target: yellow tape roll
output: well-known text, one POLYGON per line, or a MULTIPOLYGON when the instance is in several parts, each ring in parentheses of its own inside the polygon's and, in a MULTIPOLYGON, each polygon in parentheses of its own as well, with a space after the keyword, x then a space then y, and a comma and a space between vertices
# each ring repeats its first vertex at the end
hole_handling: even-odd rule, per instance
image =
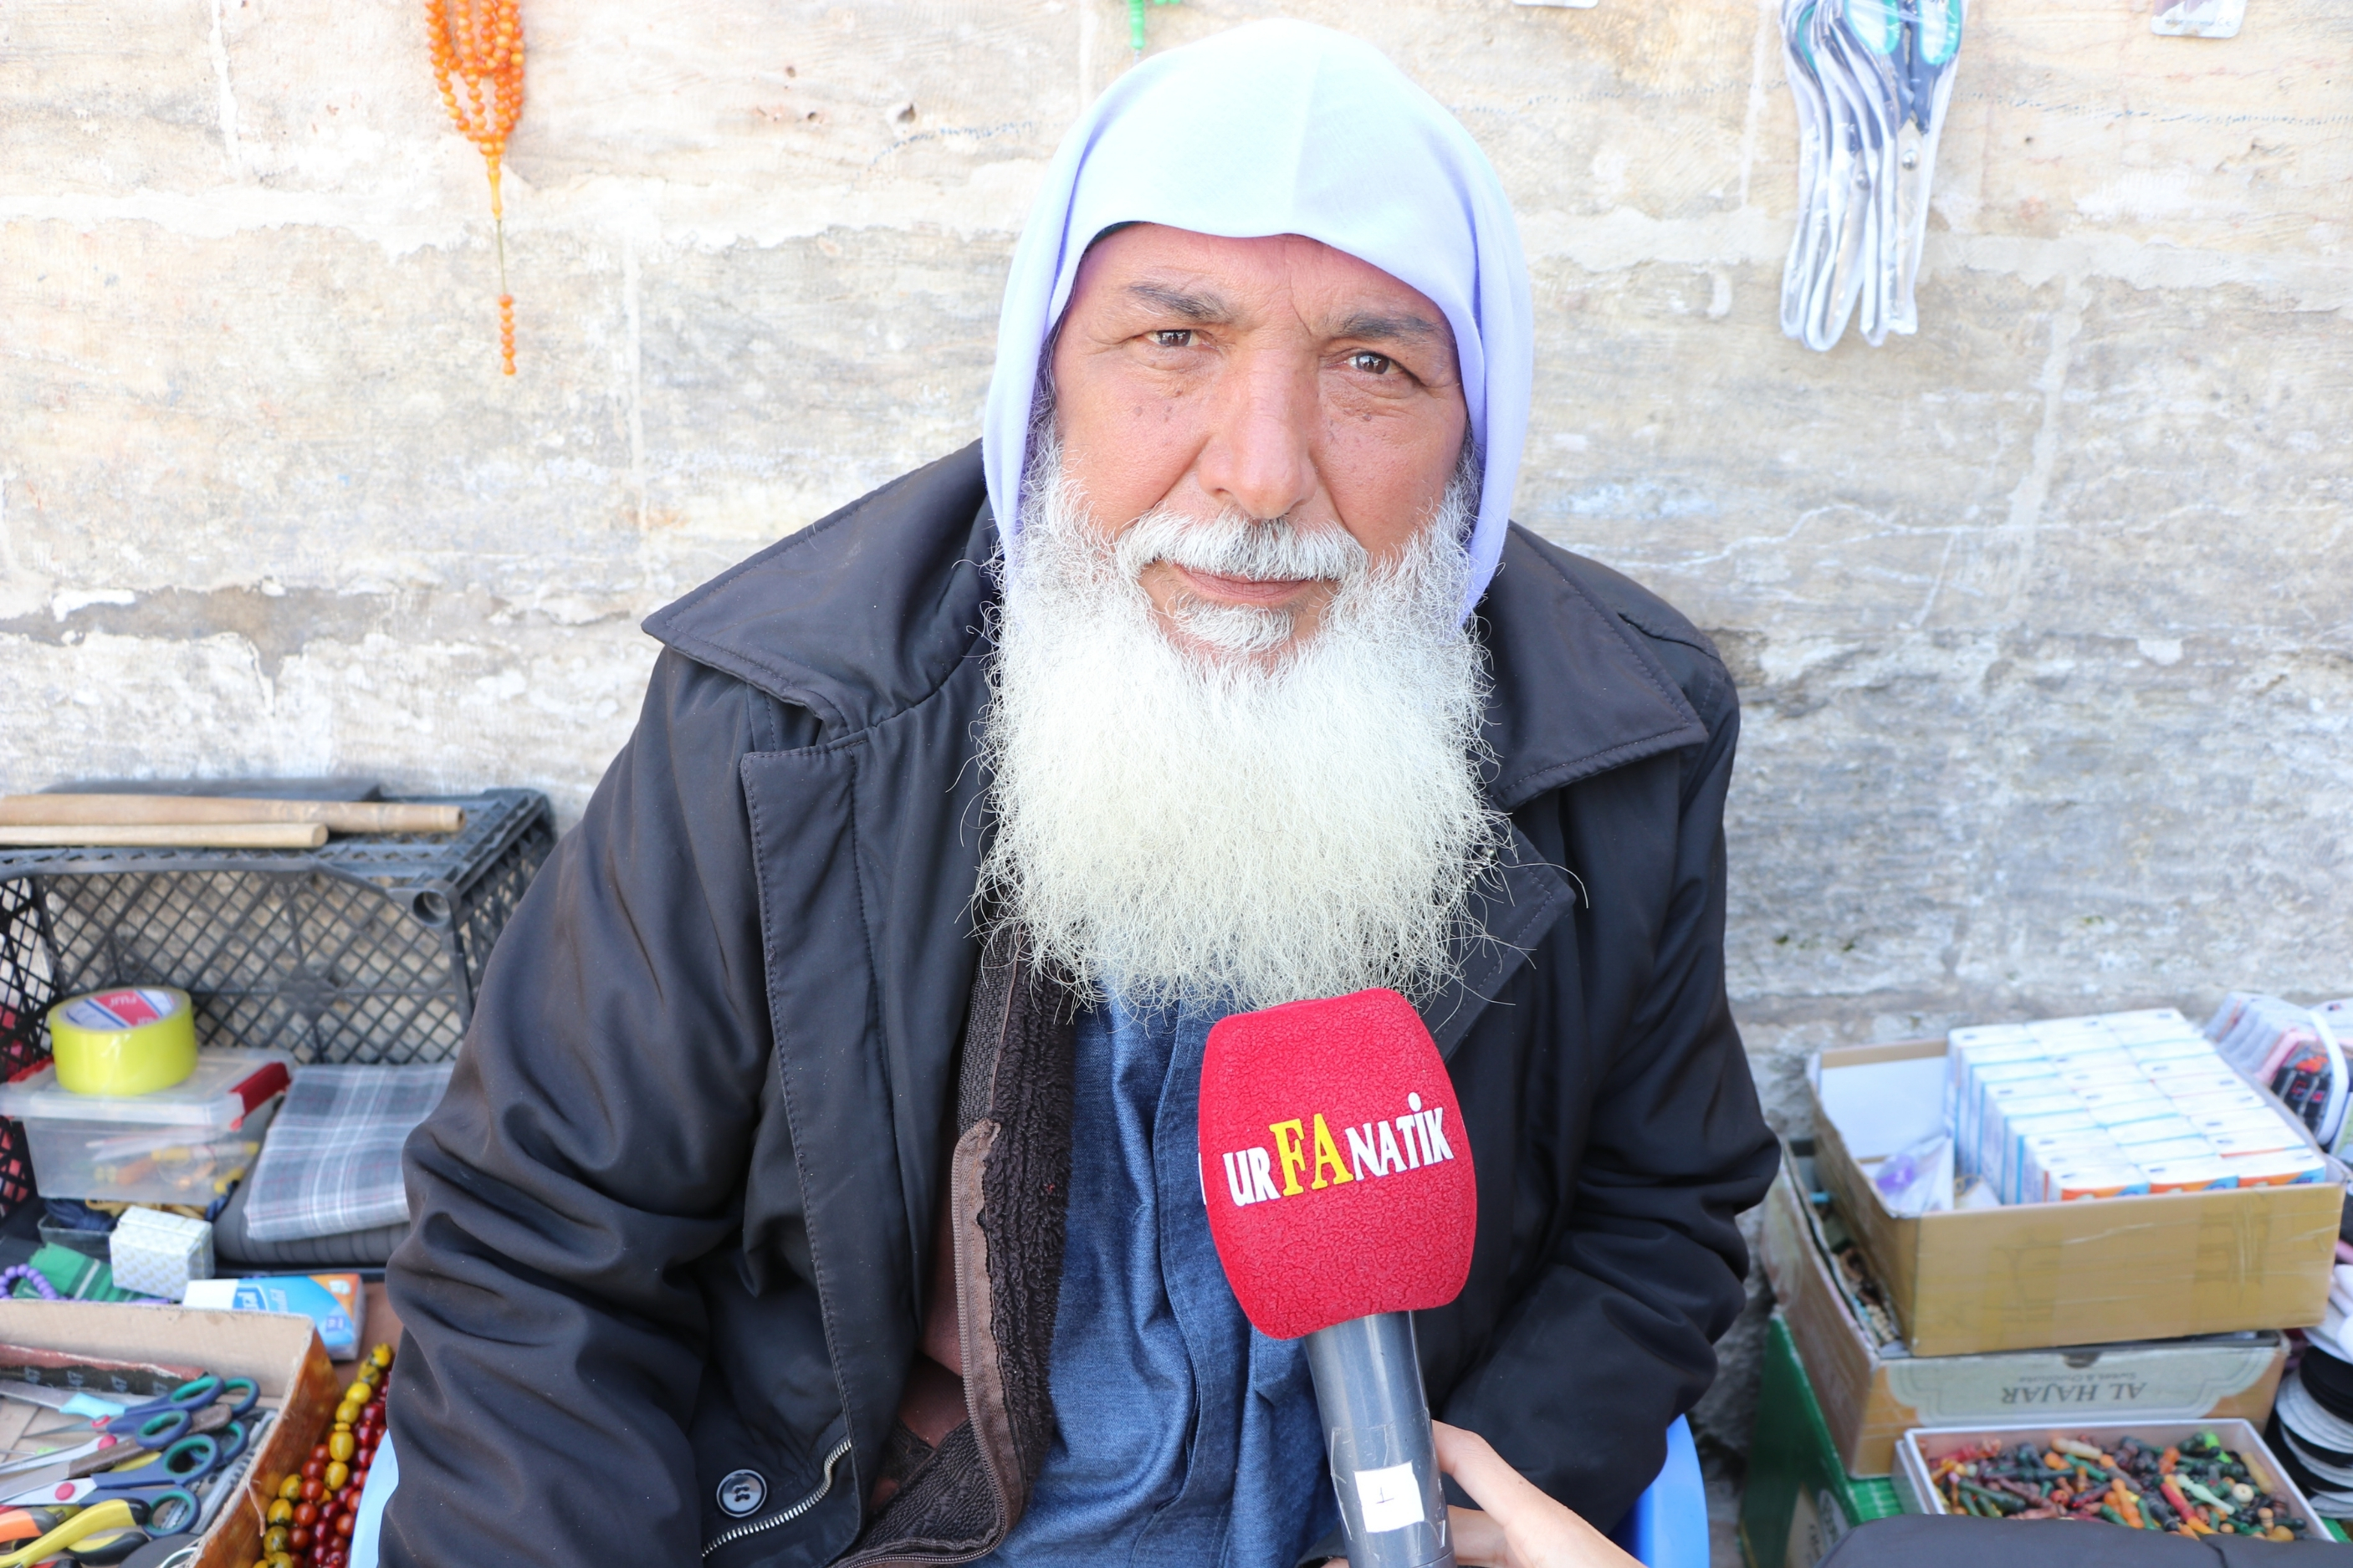
POLYGON ((71 1092, 127 1097, 170 1088, 188 1079, 196 1065, 196 1043, 190 997, 178 989, 148 986, 114 988, 69 998, 49 1009, 48 1019, 58 1083, 71 1092))

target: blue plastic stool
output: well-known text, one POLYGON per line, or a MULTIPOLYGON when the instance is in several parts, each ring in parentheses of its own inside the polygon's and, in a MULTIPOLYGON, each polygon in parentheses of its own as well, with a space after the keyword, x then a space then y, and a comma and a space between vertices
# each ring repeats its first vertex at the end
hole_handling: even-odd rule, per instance
POLYGON ((381 1442, 364 1485, 351 1542, 349 1561, 353 1568, 378 1568, 383 1512, 388 1500, 398 1485, 398 1459, 388 1434, 381 1442))
POLYGON ((1649 1568, 1709 1568, 1711 1553, 1704 1488, 1694 1442, 1686 1420, 1679 1416, 1667 1430, 1667 1455, 1660 1473, 1610 1536, 1614 1542, 1649 1568))

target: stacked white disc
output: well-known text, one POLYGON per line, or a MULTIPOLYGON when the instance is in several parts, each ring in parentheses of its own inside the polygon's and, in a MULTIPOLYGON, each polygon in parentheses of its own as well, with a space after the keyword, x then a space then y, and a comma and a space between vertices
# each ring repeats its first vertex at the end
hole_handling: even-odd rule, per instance
POLYGON ((2307 1343, 2297 1367, 2282 1381, 2266 1437, 2317 1512, 2335 1519, 2353 1519, 2353 1365, 2313 1343, 2307 1343))

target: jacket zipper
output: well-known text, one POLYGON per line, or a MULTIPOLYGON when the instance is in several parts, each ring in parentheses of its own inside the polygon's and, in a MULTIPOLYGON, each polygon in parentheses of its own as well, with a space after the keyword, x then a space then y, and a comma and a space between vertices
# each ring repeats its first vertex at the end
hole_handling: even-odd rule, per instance
POLYGON ((824 1460, 824 1473, 819 1487, 791 1507, 764 1519, 736 1525, 723 1532, 702 1549, 702 1557, 707 1558, 719 1550, 751 1535, 794 1521, 812 1510, 829 1491, 838 1462, 849 1452, 852 1446, 851 1438, 846 1435, 824 1460))

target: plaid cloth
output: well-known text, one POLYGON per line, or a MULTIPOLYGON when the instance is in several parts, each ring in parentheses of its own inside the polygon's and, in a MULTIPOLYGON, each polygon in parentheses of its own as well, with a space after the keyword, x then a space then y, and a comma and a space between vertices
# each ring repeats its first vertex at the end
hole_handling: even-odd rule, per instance
POLYGON ((255 1241, 276 1242, 301 1240, 405 1222, 409 1218, 399 1159, 406 1136, 435 1108, 450 1080, 454 1063, 417 1066, 312 1066, 297 1068, 291 1088, 267 1136, 245 1210, 246 1231, 255 1241))

